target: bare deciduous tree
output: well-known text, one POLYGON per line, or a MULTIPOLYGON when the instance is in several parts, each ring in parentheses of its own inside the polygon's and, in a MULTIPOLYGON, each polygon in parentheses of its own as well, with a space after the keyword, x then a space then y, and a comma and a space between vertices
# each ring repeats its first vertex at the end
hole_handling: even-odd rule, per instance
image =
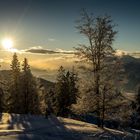
POLYGON ((92 80, 92 95, 96 102, 94 103, 97 117, 98 117, 98 126, 102 126, 103 128, 103 122, 104 122, 107 100, 106 98, 110 99, 114 97, 113 93, 115 93, 115 89, 114 86, 117 79, 115 79, 116 74, 118 71, 119 64, 117 60, 114 56, 115 51, 112 47, 112 44, 116 35, 117 31, 114 30, 115 26, 112 21, 110 16, 94 17, 93 14, 88 14, 84 9, 81 14, 81 17, 77 24, 76 28, 78 29, 80 34, 84 35, 87 38, 88 42, 87 44, 80 44, 80 46, 76 48, 76 54, 80 59, 80 60, 85 62, 89 65, 89 69, 91 74, 92 80))

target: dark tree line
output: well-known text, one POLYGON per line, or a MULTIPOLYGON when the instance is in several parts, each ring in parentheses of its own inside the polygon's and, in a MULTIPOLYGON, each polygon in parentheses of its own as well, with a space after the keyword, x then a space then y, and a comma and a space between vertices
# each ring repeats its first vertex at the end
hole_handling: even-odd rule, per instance
POLYGON ((132 111, 131 118, 130 117, 131 121, 130 125, 132 128, 139 129, 140 129, 140 85, 137 90, 136 97, 135 95, 135 100, 130 102, 132 103, 130 104, 131 106, 132 111))

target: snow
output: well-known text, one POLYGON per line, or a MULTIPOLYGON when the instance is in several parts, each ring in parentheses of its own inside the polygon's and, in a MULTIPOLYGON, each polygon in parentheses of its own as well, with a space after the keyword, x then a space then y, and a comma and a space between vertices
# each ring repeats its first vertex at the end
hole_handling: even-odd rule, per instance
POLYGON ((107 129, 109 128, 102 129, 97 127, 96 125, 79 121, 71 119, 59 117, 52 116, 47 119, 43 116, 31 115, 27 115, 13 114, 3 113, 2 115, 1 113, 0 126, 0 140, 80 140, 109 139, 118 140, 123 138, 125 140, 125 138, 128 139, 128 134, 125 133, 117 130, 107 129))

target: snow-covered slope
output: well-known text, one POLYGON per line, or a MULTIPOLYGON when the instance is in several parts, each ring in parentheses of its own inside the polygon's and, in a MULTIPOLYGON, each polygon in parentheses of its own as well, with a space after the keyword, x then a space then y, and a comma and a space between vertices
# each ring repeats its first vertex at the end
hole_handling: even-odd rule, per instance
POLYGON ((60 117, 56 117, 52 116, 47 119, 43 116, 29 115, 25 115, 13 114, 3 113, 2 115, 1 113, 0 124, 0 140, 98 140, 102 139, 107 140, 122 140, 120 139, 127 140, 135 138, 131 135, 127 133, 119 131, 106 128, 104 129, 99 128, 95 125, 75 120, 60 117))

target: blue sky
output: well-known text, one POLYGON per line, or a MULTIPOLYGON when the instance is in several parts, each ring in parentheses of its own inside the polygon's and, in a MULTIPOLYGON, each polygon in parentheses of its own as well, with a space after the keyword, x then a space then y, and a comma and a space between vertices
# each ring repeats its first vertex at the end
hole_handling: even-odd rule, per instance
POLYGON ((18 49, 25 49, 36 46, 41 46, 46 49, 54 49, 59 48, 67 50, 70 50, 77 46, 78 43, 82 43, 86 40, 79 34, 75 28, 76 23, 75 22, 79 17, 79 15, 81 8, 85 8, 88 11, 93 13, 96 15, 102 15, 107 14, 112 16, 114 23, 118 24, 117 28, 118 32, 114 46, 116 49, 120 49, 128 51, 140 51, 140 7, 139 9, 140 1, 138 0, 0 0, 0 38, 1 40, 6 37, 10 37, 13 38, 15 46, 14 47, 18 49))

